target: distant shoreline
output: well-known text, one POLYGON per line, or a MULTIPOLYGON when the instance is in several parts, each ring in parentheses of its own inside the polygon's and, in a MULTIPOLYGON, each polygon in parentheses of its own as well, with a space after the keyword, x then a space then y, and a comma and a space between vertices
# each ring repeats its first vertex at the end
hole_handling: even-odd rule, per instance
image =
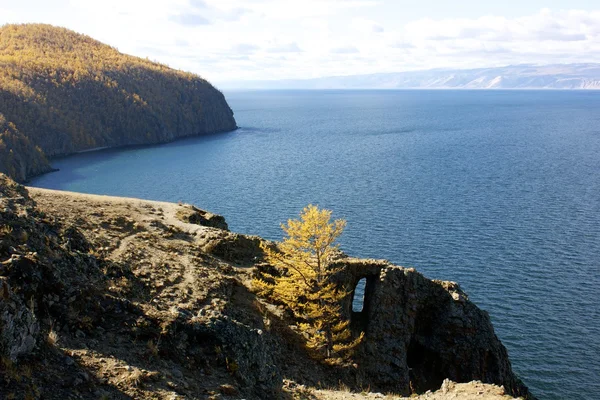
MULTIPOLYGON (((126 144, 114 146, 104 146, 88 149, 76 151, 71 153, 55 155, 47 158, 50 162, 77 155, 88 153, 97 152, 105 150, 120 150, 136 148, 141 148, 159 146, 184 140, 228 133, 233 132, 239 129, 239 125, 235 127, 235 129, 231 130, 207 133, 195 134, 180 136, 168 141, 154 143, 136 144, 126 144)), ((59 168, 54 168, 51 164, 49 169, 30 176, 25 180, 19 183, 29 185, 33 179, 49 173, 61 171, 59 168)))
POLYGON ((577 63, 575 64, 519 65, 470 69, 435 69, 347 75, 328 76, 309 78, 298 78, 243 80, 234 80, 215 82, 218 87, 225 90, 254 89, 342 89, 367 90, 371 89, 392 90, 555 90, 600 90, 600 63, 577 63))
POLYGON ((110 148, 110 146, 105 146, 101 147, 97 147, 95 148, 78 151, 71 154, 79 154, 91 152, 102 150, 110 148))
POLYGON ((230 87, 222 90, 227 92, 258 91, 305 91, 309 92, 324 91, 465 91, 476 91, 480 92, 487 91, 492 92, 513 91, 542 91, 549 92, 553 91, 560 92, 591 92, 600 91, 600 87, 584 88, 538 88, 534 87, 528 88, 475 88, 453 87, 420 87, 398 88, 364 87, 358 87, 354 88, 342 87, 307 88, 295 87, 268 88, 260 87, 230 87))

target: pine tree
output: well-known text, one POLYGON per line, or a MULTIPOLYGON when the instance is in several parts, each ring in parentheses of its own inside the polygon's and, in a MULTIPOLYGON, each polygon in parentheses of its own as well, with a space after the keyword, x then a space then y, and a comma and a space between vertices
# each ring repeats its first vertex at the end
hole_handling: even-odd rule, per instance
POLYGON ((330 262, 339 246, 335 243, 347 223, 343 220, 331 221, 331 210, 320 210, 317 206, 309 205, 302 211, 298 220, 289 219, 287 225, 281 224, 286 236, 276 249, 263 246, 266 260, 269 264, 277 268, 280 274, 263 274, 262 278, 255 279, 253 283, 258 292, 284 303, 301 322, 298 325, 306 339, 307 347, 315 358, 322 359, 331 364, 339 364, 346 360, 363 338, 362 334, 354 340, 349 327, 349 321, 343 317, 340 302, 349 295, 349 291, 337 287, 331 279, 334 274, 340 272, 341 268, 332 266, 330 262))

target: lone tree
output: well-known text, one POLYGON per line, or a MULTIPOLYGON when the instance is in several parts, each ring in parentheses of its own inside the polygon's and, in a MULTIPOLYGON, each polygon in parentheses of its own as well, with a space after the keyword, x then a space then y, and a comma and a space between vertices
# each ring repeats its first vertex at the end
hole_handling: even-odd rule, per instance
POLYGON ((331 364, 341 364, 351 355, 353 350, 362 340, 363 334, 353 340, 349 327, 349 321, 343 317, 340 302, 350 293, 346 290, 338 288, 330 279, 342 268, 332 266, 330 262, 339 246, 335 243, 345 226, 347 221, 339 220, 331 221, 331 210, 320 210, 317 206, 309 205, 300 213, 300 219, 290 219, 282 228, 286 236, 275 250, 263 244, 266 261, 278 269, 276 274, 263 273, 263 277, 253 280, 254 287, 261 293, 284 303, 300 321, 298 325, 307 340, 306 345, 314 358, 321 359, 331 364))

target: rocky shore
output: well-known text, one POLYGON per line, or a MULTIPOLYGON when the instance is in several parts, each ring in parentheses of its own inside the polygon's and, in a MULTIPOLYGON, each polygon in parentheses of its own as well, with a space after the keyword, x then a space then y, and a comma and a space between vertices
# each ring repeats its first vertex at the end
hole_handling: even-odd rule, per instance
POLYGON ((352 366, 335 367, 318 364, 308 356, 293 322, 282 307, 267 302, 252 293, 251 278, 270 266, 263 264, 259 237, 230 233, 224 218, 189 205, 27 188, 0 174, 0 335, 0 398, 89 399, 204 399, 208 398, 255 399, 396 399, 413 394, 425 399, 504 399, 519 396, 533 398, 512 371, 506 350, 495 335, 488 314, 475 306, 456 283, 429 280, 413 269, 402 268, 380 260, 362 260, 340 255, 336 262, 345 269, 338 277, 339 283, 353 288, 362 277, 367 281, 363 312, 353 314, 349 295, 344 306, 353 328, 366 333, 352 366))

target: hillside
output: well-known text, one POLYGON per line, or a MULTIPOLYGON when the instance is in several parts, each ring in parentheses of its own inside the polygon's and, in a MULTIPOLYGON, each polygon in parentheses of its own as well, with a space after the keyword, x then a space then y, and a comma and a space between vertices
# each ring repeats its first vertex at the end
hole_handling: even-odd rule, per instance
POLYGON ((196 75, 171 69, 164 65, 124 54, 89 37, 61 28, 38 24, 7 25, 0 28, 0 171, 22 181, 34 175, 51 170, 47 158, 95 148, 167 142, 180 137, 233 130, 237 127, 232 113, 222 93, 205 80, 196 75))
POLYGON ((452 69, 439 69, 390 73, 381 73, 361 75, 337 76, 309 79, 261 81, 243 81, 223 83, 221 87, 229 89, 564 89, 600 89, 600 64, 558 64, 545 66, 525 65, 519 65, 502 67, 458 70, 452 69))
POLYGON ((368 280, 363 312, 352 313, 350 294, 343 303, 353 330, 364 331, 366 335, 350 366, 330 366, 311 359, 291 312, 254 294, 250 278, 272 267, 262 262, 261 238, 229 232, 224 218, 187 205, 21 187, 0 174, 0 373, 0 398, 89 399, 275 399, 369 399, 380 398, 397 399, 414 391, 428 398, 445 399, 457 398, 506 399, 504 388, 476 383, 456 385, 444 379, 461 382, 477 380, 503 386, 510 395, 529 395, 526 387, 513 375, 506 351, 494 333, 489 316, 474 305, 456 283, 431 281, 412 269, 394 266, 384 261, 355 259, 340 254, 335 263, 344 270, 338 277, 339 284, 351 288, 363 276, 368 280), (425 392, 439 389, 434 398, 425 392))

